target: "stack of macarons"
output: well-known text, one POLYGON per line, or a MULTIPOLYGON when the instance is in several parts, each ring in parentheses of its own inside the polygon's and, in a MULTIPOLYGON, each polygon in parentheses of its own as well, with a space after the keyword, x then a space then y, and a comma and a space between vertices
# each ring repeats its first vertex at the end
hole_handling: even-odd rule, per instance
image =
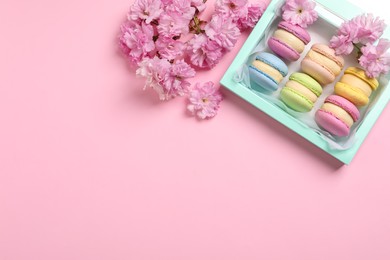
POLYGON ((340 137, 344 137, 349 135, 351 126, 359 119, 360 115, 359 111, 353 103, 342 97, 337 95, 331 95, 326 98, 324 103, 320 109, 316 112, 315 119, 318 125, 333 135, 340 137))
MULTIPOLYGON (((301 63, 301 72, 296 72, 292 74, 280 93, 280 98, 290 109, 300 112, 307 112, 311 111, 322 92, 322 87, 335 81, 344 68, 345 63, 343 57, 336 54, 335 50, 325 44, 317 43, 312 45, 301 63)), ((367 77, 364 70, 354 67, 349 67, 335 86, 335 93, 327 97, 324 103, 315 114, 315 120, 320 127, 335 136, 342 137, 348 136, 354 123, 359 120, 360 114, 358 107, 367 105, 372 92, 378 88, 378 81, 367 77)), ((309 33, 303 28, 298 25, 293 25, 283 20, 278 25, 277 29, 268 41, 268 46, 278 57, 270 53, 264 52, 258 55, 249 67, 249 73, 252 85, 257 90, 265 90, 273 92, 278 89, 281 82, 288 73, 288 67, 281 58, 290 61, 297 61, 311 39, 309 33)))
POLYGON ((256 90, 261 91, 265 90, 271 92, 277 91, 279 84, 288 73, 288 68, 286 64, 280 59, 271 53, 264 52, 257 55, 255 59, 249 67, 249 72, 250 78, 252 82, 252 87, 256 90))
POLYGON ((359 117, 358 111, 359 113, 358 107, 364 106, 369 103, 369 98, 373 90, 377 89, 380 83, 374 78, 368 78, 366 75, 364 70, 356 67, 350 67, 346 69, 340 81, 335 84, 335 94, 328 97, 320 110, 318 110, 315 116, 315 120, 320 127, 326 130, 333 135, 342 137, 349 135, 349 130, 353 123, 357 121, 359 117), (349 113, 350 117, 347 116, 349 113))
POLYGON ((303 28, 297 25, 291 24, 285 21, 283 21, 278 24, 278 27, 271 38, 268 41, 268 46, 274 53, 283 58, 291 61, 295 61, 299 59, 301 54, 304 50, 305 46, 310 42, 311 38, 308 32, 303 28))
POLYGON ((343 57, 336 55, 334 50, 328 46, 324 44, 317 44, 312 45, 310 50, 302 61, 301 64, 302 71, 313 77, 315 79, 323 86, 333 82, 343 69, 344 65, 344 61, 343 57))
POLYGON ((280 95, 280 99, 290 108, 296 111, 301 112, 307 112, 311 111, 317 99, 322 93, 322 88, 320 84, 314 79, 306 74, 297 72, 290 75, 289 80, 281 91, 280 95))
POLYGON ((355 67, 350 67, 345 70, 344 74, 340 80, 340 81, 336 83, 335 88, 335 93, 338 95, 343 97, 347 99, 358 107, 367 105, 369 102, 369 98, 372 92, 378 88, 379 82, 374 78, 368 78, 365 73, 365 71, 359 68, 355 67))

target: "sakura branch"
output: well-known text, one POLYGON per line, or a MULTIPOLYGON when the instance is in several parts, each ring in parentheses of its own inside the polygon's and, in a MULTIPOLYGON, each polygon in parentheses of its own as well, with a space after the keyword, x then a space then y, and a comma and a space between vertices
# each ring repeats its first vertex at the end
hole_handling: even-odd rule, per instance
POLYGON ((136 68, 136 74, 146 79, 144 88, 152 88, 157 92, 161 100, 169 100, 176 97, 183 96, 187 98, 187 109, 201 119, 213 118, 217 113, 222 97, 218 86, 211 82, 203 84, 197 83, 192 86, 188 79, 195 77, 196 71, 212 69, 218 64, 223 56, 234 47, 241 32, 254 27, 266 8, 266 4, 262 2, 251 4, 246 0, 216 0, 214 8, 214 12, 209 21, 202 20, 202 13, 206 8, 206 0, 136 0, 130 8, 126 21, 122 24, 119 37, 119 45, 122 52, 131 65, 136 68))
POLYGON ((339 55, 349 55, 356 47, 358 51, 358 59, 359 63, 365 70, 367 76, 371 78, 379 77, 382 74, 388 73, 390 69, 390 54, 386 52, 390 47, 390 41, 386 39, 380 39, 386 26, 383 20, 370 14, 363 14, 343 23, 339 29, 337 35, 333 36, 330 42, 330 46, 335 49, 336 53, 339 55), (378 41, 376 45, 374 44, 378 41))

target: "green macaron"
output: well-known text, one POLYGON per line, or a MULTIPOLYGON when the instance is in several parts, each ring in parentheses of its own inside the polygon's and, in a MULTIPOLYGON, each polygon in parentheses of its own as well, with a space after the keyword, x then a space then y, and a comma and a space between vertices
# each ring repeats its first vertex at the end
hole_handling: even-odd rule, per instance
POLYGON ((322 93, 322 88, 320 84, 314 79, 305 73, 296 72, 290 75, 289 80, 281 91, 280 96, 281 100, 290 108, 296 111, 301 112, 309 112, 313 107, 318 98, 322 93))

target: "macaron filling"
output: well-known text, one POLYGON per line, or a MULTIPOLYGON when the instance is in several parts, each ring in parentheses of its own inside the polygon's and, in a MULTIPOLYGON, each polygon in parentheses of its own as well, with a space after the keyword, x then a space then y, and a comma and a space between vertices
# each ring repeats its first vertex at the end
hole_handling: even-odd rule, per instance
POLYGON ((315 119, 317 123, 317 124, 330 133, 337 136, 341 137, 349 135, 350 129, 343 121, 333 114, 329 112, 319 109, 316 113, 315 119))
POLYGON ((335 95, 331 95, 326 98, 325 102, 331 103, 338 106, 342 108, 346 111, 348 112, 355 122, 359 119, 360 115, 360 113, 357 107, 352 103, 344 98, 340 96, 335 95))
POLYGON ((300 53, 304 52, 305 44, 300 38, 297 37, 293 34, 283 29, 277 29, 274 33, 273 37, 282 42, 283 42, 292 48, 296 51, 300 53))
POLYGON ((283 76, 281 72, 268 64, 264 62, 259 60, 255 60, 252 64, 252 66, 258 70, 260 72, 261 72, 271 78, 274 82, 278 84, 283 80, 283 76))
POLYGON ((288 73, 288 68, 286 64, 280 59, 273 55, 268 53, 262 53, 256 57, 256 60, 262 61, 280 72, 284 78, 288 73))
POLYGON ((340 68, 343 68, 344 66, 344 59, 340 56, 336 56, 335 51, 327 46, 328 45, 320 44, 314 44, 311 49, 325 56, 336 63, 340 68))
POLYGON ((317 63, 322 64, 322 66, 326 67, 332 73, 336 76, 339 75, 342 69, 339 65, 334 59, 330 59, 328 56, 323 54, 323 53, 315 51, 316 50, 311 49, 306 56, 317 63))
POLYGON ((301 27, 297 25, 293 25, 287 22, 283 21, 279 23, 278 28, 284 29, 285 30, 296 36, 298 38, 303 41, 305 45, 309 43, 311 39, 310 35, 309 34, 306 30, 301 27))
POLYGON ((301 65, 302 71, 309 75, 319 82, 322 85, 326 85, 334 81, 335 80, 335 76, 333 72, 330 69, 323 65, 318 63, 307 57, 306 57, 302 60, 301 65))
POLYGON ((296 72, 291 74, 289 80, 281 91, 280 96, 281 100, 289 107, 294 110, 300 112, 309 112, 313 108, 314 104, 317 100, 318 96, 320 96, 322 92, 322 88, 320 84, 314 79, 305 73, 296 72))
POLYGON ((312 92, 318 97, 322 94, 322 88, 320 84, 314 79, 308 75, 304 73, 300 73, 299 72, 291 74, 289 79, 295 81, 299 83, 308 89, 312 92))
POLYGON ((372 90, 371 86, 365 81, 360 78, 350 74, 344 74, 340 81, 341 82, 357 88, 361 90, 367 97, 370 97, 372 90))
POLYGON ((268 79, 273 83, 275 84, 273 85, 278 85, 278 83, 271 77, 262 71, 251 65, 250 64, 249 69, 251 69, 259 73, 268 79))
POLYGON ((335 116, 339 119, 343 121, 348 127, 351 127, 353 125, 354 121, 350 114, 342 108, 334 104, 327 102, 325 102, 322 107, 321 109, 326 112, 330 113, 335 116))
POLYGON ((295 61, 299 59, 300 55, 300 53, 298 52, 293 48, 284 42, 274 37, 271 37, 268 42, 268 44, 271 50, 278 55, 288 60, 290 60, 295 61))
POLYGON ((286 83, 285 88, 289 88, 289 89, 293 90, 309 100, 314 103, 317 99, 317 95, 315 94, 309 89, 305 86, 300 83, 293 80, 291 80, 286 83))
POLYGON ((281 92, 280 95, 281 100, 289 107, 294 110, 300 112, 307 112, 311 110, 313 108, 314 104, 313 102, 299 92, 293 89, 288 87, 284 87, 281 92))
POLYGON ((359 68, 355 67, 350 67, 346 69, 345 74, 350 74, 355 76, 366 82, 367 84, 371 86, 372 90, 376 90, 378 88, 379 84, 378 80, 374 78, 369 78, 365 75, 365 71, 359 68))
POLYGON ((337 82, 334 88, 335 94, 339 95, 339 96, 343 97, 353 103, 354 105, 359 106, 364 106, 368 104, 369 100, 370 99, 366 96, 362 90, 356 87, 341 82, 337 82))

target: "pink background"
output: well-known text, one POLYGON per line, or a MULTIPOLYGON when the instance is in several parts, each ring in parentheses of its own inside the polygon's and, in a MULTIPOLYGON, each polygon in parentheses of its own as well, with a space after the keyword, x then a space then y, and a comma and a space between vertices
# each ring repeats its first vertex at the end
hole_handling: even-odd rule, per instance
MULTIPOLYGON (((183 98, 166 103, 159 102, 154 92, 141 90, 143 81, 135 77, 115 48, 115 38, 120 24, 130 4, 127 0, 12 1, 2 0, 0 4, 1 24, 0 72, 0 260, 122 259, 143 260, 290 259, 323 259, 390 260, 390 176, 388 167, 390 147, 389 129, 390 109, 386 108, 350 166, 344 166, 283 126, 226 91, 219 115, 213 120, 200 122, 186 115, 183 98)), ((235 48, 213 72, 202 74, 203 79, 219 80, 245 39, 245 34, 235 48)))

